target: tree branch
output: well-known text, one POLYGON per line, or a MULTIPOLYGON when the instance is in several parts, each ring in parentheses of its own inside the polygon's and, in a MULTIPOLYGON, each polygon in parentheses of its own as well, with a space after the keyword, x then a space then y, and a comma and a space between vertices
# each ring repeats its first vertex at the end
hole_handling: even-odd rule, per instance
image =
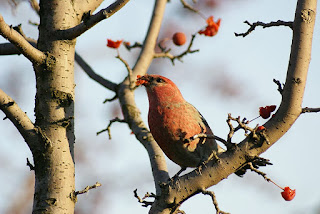
POLYGON ((30 171, 35 170, 35 169, 34 165, 31 164, 28 158, 26 158, 27 162, 26 165, 29 167, 30 171))
POLYGON ((75 194, 76 197, 77 195, 87 193, 89 190, 94 189, 98 187, 103 186, 98 182, 97 181, 94 185, 85 187, 84 189, 80 191, 76 191, 75 194))
POLYGON ((112 91, 116 92, 117 84, 114 83, 110 81, 105 79, 99 75, 94 72, 93 70, 76 51, 75 54, 75 59, 78 64, 89 77, 103 86, 108 89, 112 91))
POLYGON ((198 13, 199 13, 199 10, 198 10, 194 8, 190 5, 184 0, 180 0, 180 1, 184 7, 185 8, 193 12, 198 13))
POLYGON ((313 31, 315 21, 316 7, 316 1, 312 0, 299 0, 297 5, 295 18, 293 26, 293 35, 290 58, 285 85, 283 91, 282 101, 276 114, 267 123, 263 124, 265 128, 263 136, 258 134, 254 137, 250 134, 236 146, 234 150, 229 150, 219 155, 219 159, 210 160, 202 170, 200 176, 196 169, 191 172, 182 176, 175 182, 167 183, 161 186, 161 195, 155 200, 149 213, 174 213, 179 206, 189 198, 197 194, 203 190, 216 184, 238 170, 244 165, 268 149, 280 138, 287 132, 299 116, 301 112, 301 107, 306 81, 307 74, 309 66, 312 43, 313 31), (265 139, 267 138, 269 143, 265 139))
POLYGON ((144 199, 149 198, 153 198, 157 197, 152 193, 151 194, 147 193, 145 195, 142 199, 138 196, 137 189, 136 189, 132 192, 134 192, 134 197, 138 199, 138 202, 142 204, 143 207, 147 207, 152 205, 153 203, 154 202, 147 201, 144 199))
POLYGON ((0 15, 0 35, 1 35, 6 39, 10 41, 13 45, 15 45, 18 50, 27 58, 33 63, 39 65, 45 62, 46 58, 45 54, 34 47, 19 33, 10 26, 6 24, 1 14, 0 15))
POLYGON ((315 113, 320 112, 320 108, 312 108, 306 107, 302 109, 301 113, 315 113))
MULTIPOLYGON (((19 49, 14 45, 11 43, 4 43, 0 44, 0 55, 20 55, 21 53, 19 49)), ((25 39, 35 48, 37 47, 37 41, 33 39, 26 37, 25 39)))
POLYGON ((97 13, 95 15, 91 15, 90 13, 91 11, 88 12, 84 17, 83 22, 82 22, 78 25, 72 28, 65 30, 61 30, 57 32, 58 36, 59 39, 64 40, 71 40, 76 38, 88 30, 101 21, 110 17, 118 11, 125 5, 130 1, 128 0, 117 0, 117 1, 113 3, 106 8, 101 10, 97 13))
POLYGON ((191 50, 192 45, 197 34, 193 34, 190 42, 187 49, 185 51, 178 55, 173 55, 168 51, 166 51, 160 46, 161 49, 163 49, 163 52, 157 53, 154 54, 154 58, 169 58, 174 66, 174 62, 177 58, 180 61, 182 61, 182 57, 190 53, 194 53, 199 51, 199 49, 193 50, 191 50))
POLYGON ((281 84, 279 80, 273 79, 273 81, 278 87, 278 89, 277 89, 280 94, 282 95, 284 84, 281 84))
POLYGON ((203 189, 201 190, 202 194, 207 195, 209 195, 211 198, 216 210, 216 214, 230 214, 221 210, 220 209, 218 205, 218 202, 215 195, 213 191, 210 191, 203 189))
POLYGON ((38 142, 38 135, 37 133, 34 125, 24 111, 22 111, 15 101, 2 90, 0 88, 0 109, 4 112, 6 116, 4 119, 9 119, 18 130, 28 145, 32 152, 35 147, 35 143, 38 142))
MULTIPOLYGON (((168 180, 169 176, 165 159, 163 152, 157 144, 148 130, 140 115, 140 112, 136 105, 134 97, 134 91, 130 89, 130 83, 128 75, 123 82, 119 86, 118 91, 118 95, 124 118, 127 122, 129 126, 137 138, 145 148, 148 153, 152 169, 153 176, 156 189, 156 194, 159 195, 161 190, 159 184, 168 180)), ((138 75, 145 75, 153 59, 156 42, 159 33, 166 4, 168 0, 156 0, 155 3, 151 21, 149 27, 147 34, 145 39, 139 56, 137 60, 135 65, 132 70, 132 76, 135 77, 138 75)))
POLYGON ((248 32, 242 33, 234 33, 236 37, 240 36, 245 37, 251 33, 251 32, 255 30, 256 27, 261 26, 264 28, 278 26, 286 26, 291 28, 292 30, 293 28, 293 22, 288 22, 280 20, 279 20, 275 22, 265 23, 259 21, 252 24, 248 21, 243 22, 247 24, 251 27, 246 31, 248 32))
POLYGON ((121 57, 119 53, 118 56, 115 57, 118 58, 125 66, 128 72, 129 86, 132 89, 134 89, 135 81, 131 80, 133 79, 132 76, 132 72, 133 72, 128 63, 128 62, 121 57))
POLYGON ((40 7, 37 1, 35 0, 29 0, 29 2, 34 11, 39 15, 40 7))
POLYGON ((106 131, 108 132, 109 139, 113 138, 111 137, 111 133, 110 128, 113 123, 118 122, 122 123, 126 123, 126 121, 118 118, 117 116, 116 118, 115 118, 111 120, 110 121, 106 129, 104 129, 96 133, 98 135, 106 131))

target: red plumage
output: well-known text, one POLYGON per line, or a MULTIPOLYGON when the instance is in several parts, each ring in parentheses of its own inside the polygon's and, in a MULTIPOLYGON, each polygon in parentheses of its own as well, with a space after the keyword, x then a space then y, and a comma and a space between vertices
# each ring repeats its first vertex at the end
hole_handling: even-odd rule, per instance
POLYGON ((221 152, 222 148, 218 145, 214 139, 204 138, 198 138, 190 142, 186 142, 185 140, 190 138, 197 134, 204 133, 208 135, 214 135, 206 121, 196 108, 184 100, 180 91, 174 83, 169 79, 159 75, 147 75, 140 77, 139 76, 137 84, 141 84, 145 86, 147 91, 149 102, 149 108, 148 121, 150 130, 154 138, 163 151, 167 156, 171 160, 182 167, 196 167, 209 158, 213 151, 221 152))

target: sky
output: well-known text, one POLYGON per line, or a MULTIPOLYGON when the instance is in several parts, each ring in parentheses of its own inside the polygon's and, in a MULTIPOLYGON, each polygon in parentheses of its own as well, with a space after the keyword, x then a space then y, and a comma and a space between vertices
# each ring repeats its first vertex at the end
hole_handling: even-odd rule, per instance
MULTIPOLYGON (((170 61, 165 59, 155 60, 149 71, 153 73, 159 73, 171 79, 177 84, 186 100, 192 104, 202 113, 217 136, 226 138, 228 127, 225 121, 228 113, 237 116, 252 118, 257 117, 259 106, 279 105, 281 98, 273 79, 284 81, 288 64, 292 34, 290 29, 285 27, 258 28, 245 38, 235 37, 234 32, 245 32, 249 27, 242 22, 293 20, 296 3, 291 0, 278 0, 261 1, 249 0, 239 1, 229 0, 214 10, 207 9, 203 11, 204 15, 222 19, 219 33, 213 38, 197 37, 193 47, 201 51, 186 57, 172 66, 170 61)), ((148 209, 141 206, 133 196, 133 190, 138 189, 139 195, 155 191, 147 153, 131 133, 127 125, 116 123, 111 128, 112 137, 110 141, 106 133, 96 136, 96 132, 104 129, 115 116, 119 114, 118 102, 103 104, 104 100, 115 95, 93 81, 76 64, 75 68, 76 82, 76 180, 76 188, 80 189, 99 181, 103 186, 78 197, 77 209, 83 213, 147 213, 148 209)), ((242 178, 232 175, 209 189, 215 192, 221 210, 235 214, 266 213, 297 214, 303 213, 320 214, 320 199, 319 186, 320 174, 317 166, 320 144, 317 131, 320 117, 317 113, 303 114, 286 134, 262 156, 271 160, 273 165, 261 169, 271 178, 281 186, 289 186, 297 191, 295 199, 289 202, 283 201, 279 189, 256 174, 249 172, 242 178)), ((127 74, 122 63, 116 59, 117 52, 106 47, 106 39, 124 39, 131 42, 142 41, 147 29, 154 1, 142 1, 131 1, 119 12, 107 20, 100 23, 77 40, 77 51, 92 67, 99 74, 115 82, 120 82, 127 74)), ((0 120, 0 183, 4 184, 0 193, 0 213, 4 213, 9 209, 17 195, 23 195, 26 189, 26 182, 33 174, 26 166, 26 158, 32 160, 32 156, 21 136, 8 120, 0 120)), ((0 88, 9 94, 29 116, 33 120, 35 85, 34 75, 31 64, 22 56, 0 56, 0 88)), ((166 35, 166 29, 187 32, 188 37, 206 25, 201 17, 187 15, 181 8, 179 1, 172 1, 167 6, 165 17, 160 35, 166 35)), ((312 54, 304 100, 303 107, 319 107, 320 51, 320 24, 318 15, 316 19, 312 54)), ((17 9, 12 10, 8 7, 0 7, 0 12, 8 24, 16 25, 21 23, 25 34, 33 38, 38 37, 35 27, 29 25, 28 21, 37 22, 38 18, 26 2, 22 2, 17 9)), ((197 195, 184 203, 180 208, 189 214, 216 212, 209 196, 197 195)), ((136 102, 143 118, 147 124, 148 101, 145 90, 139 87, 136 91, 136 102)), ((129 52, 122 46, 119 53, 132 66, 137 55, 137 50, 129 52)), ((172 176, 179 170, 179 166, 167 160, 169 172, 172 176)), ((233 140, 239 141, 245 137, 239 132, 233 140)), ((265 120, 257 118, 256 123, 263 124, 265 120)), ((184 49, 180 47, 173 50, 178 53, 184 49)), ((109 2, 105 2, 100 8, 106 7, 109 2)), ((0 37, 0 42, 6 41, 0 37)), ((5 117, 1 111, 0 117, 5 117)))

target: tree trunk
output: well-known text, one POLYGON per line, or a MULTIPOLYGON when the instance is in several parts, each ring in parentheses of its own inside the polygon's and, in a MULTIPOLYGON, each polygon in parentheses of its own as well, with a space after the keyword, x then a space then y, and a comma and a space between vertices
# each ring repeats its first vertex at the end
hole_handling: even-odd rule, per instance
POLYGON ((76 40, 59 40, 59 31, 70 28, 80 23, 80 20, 75 13, 71 1, 40 1, 40 19, 38 49, 47 55, 47 59, 45 63, 40 65, 34 65, 36 77, 36 93, 35 114, 36 118, 35 125, 40 136, 40 142, 35 142, 39 146, 33 151, 33 155, 35 166, 35 191, 34 198, 33 213, 74 213, 75 199, 74 193, 75 189, 74 162, 74 144, 75 140, 74 133, 74 90, 75 86, 74 81, 74 56, 76 40))

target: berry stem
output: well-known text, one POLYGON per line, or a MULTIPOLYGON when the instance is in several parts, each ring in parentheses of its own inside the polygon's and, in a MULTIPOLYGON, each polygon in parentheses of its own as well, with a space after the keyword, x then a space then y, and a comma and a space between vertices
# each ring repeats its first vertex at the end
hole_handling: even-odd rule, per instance
POLYGON ((270 179, 267 181, 271 182, 278 187, 283 190, 285 189, 283 188, 270 179))
POLYGON ((252 119, 249 121, 247 122, 249 123, 259 118, 260 116, 255 117, 257 118, 252 119))

